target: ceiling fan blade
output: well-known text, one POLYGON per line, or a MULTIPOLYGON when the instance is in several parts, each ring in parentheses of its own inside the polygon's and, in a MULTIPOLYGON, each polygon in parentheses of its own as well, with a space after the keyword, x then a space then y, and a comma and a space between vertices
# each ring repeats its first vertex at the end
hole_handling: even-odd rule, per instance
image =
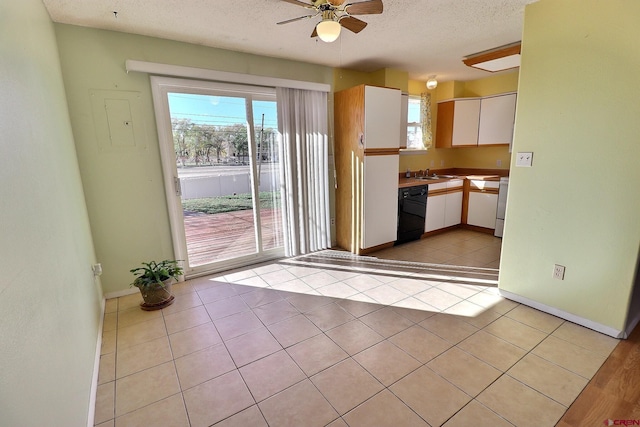
POLYGON ((314 26, 314 29, 311 35, 311 38, 318 37, 317 29, 317 25, 315 28, 314 26))
POLYGON ((349 16, 347 16, 340 19, 339 22, 343 27, 355 33, 358 33, 364 29, 367 25, 367 23, 359 19, 349 16))
POLYGON ((376 14, 381 14, 383 11, 383 5, 382 0, 369 0, 356 3, 350 3, 345 6, 345 10, 348 14, 353 15, 376 14))
POLYGON ((307 3, 297 0, 280 0, 286 2, 304 7, 309 7, 313 8, 314 6, 313 4, 307 3))
POLYGON ((314 15, 308 15, 283 21, 277 23, 277 25, 287 24, 293 22, 300 20, 311 18, 312 18, 318 15, 316 14, 312 14, 314 15))

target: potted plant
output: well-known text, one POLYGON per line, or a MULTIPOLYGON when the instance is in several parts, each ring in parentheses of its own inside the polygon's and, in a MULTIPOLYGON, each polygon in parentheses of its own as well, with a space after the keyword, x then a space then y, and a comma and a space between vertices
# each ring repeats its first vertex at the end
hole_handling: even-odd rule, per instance
POLYGON ((166 260, 159 262, 151 261, 147 263, 143 262, 141 267, 130 270, 136 277, 130 286, 135 286, 139 289, 144 301, 140 305, 143 310, 155 310, 163 308, 173 303, 175 297, 171 292, 171 286, 183 273, 183 269, 177 260, 166 260))

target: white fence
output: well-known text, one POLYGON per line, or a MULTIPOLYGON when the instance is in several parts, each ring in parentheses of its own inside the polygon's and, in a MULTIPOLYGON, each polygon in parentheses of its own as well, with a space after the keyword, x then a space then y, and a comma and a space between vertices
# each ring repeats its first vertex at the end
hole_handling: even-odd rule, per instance
MULTIPOLYGON (((237 173, 203 176, 181 178, 180 182, 181 186, 183 200, 189 199, 204 198, 246 193, 250 193, 251 189, 249 171, 237 173)), ((274 174, 270 171, 261 173, 259 191, 276 191, 280 189, 280 181, 279 174, 274 174)))

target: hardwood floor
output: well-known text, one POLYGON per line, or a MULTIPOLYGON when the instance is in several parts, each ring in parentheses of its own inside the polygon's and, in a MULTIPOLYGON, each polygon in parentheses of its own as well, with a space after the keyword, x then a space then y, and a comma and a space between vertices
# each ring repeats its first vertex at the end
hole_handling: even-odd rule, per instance
POLYGON ((621 340, 612 353, 564 415, 558 423, 556 427, 574 427, 608 425, 640 425, 640 326, 637 326, 627 340, 621 340))

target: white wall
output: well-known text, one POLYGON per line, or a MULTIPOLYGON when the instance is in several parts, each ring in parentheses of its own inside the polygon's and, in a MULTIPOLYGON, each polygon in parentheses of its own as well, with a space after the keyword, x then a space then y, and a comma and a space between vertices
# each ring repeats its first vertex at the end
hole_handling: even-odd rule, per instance
POLYGON ((41 0, 0 1, 0 4, 0 236, 0 426, 86 426, 89 413, 90 393, 99 323, 101 294, 91 272, 91 266, 95 259, 63 85, 53 26, 41 0))
POLYGON ((625 329, 638 258, 640 235, 640 140, 640 85, 638 81, 640 66, 640 27, 637 22, 640 12, 640 2, 631 0, 541 0, 526 7, 513 152, 534 152, 532 168, 515 167, 515 154, 512 160, 499 284, 500 289, 618 331, 625 329), (551 278, 554 263, 566 266, 565 281, 551 278))

